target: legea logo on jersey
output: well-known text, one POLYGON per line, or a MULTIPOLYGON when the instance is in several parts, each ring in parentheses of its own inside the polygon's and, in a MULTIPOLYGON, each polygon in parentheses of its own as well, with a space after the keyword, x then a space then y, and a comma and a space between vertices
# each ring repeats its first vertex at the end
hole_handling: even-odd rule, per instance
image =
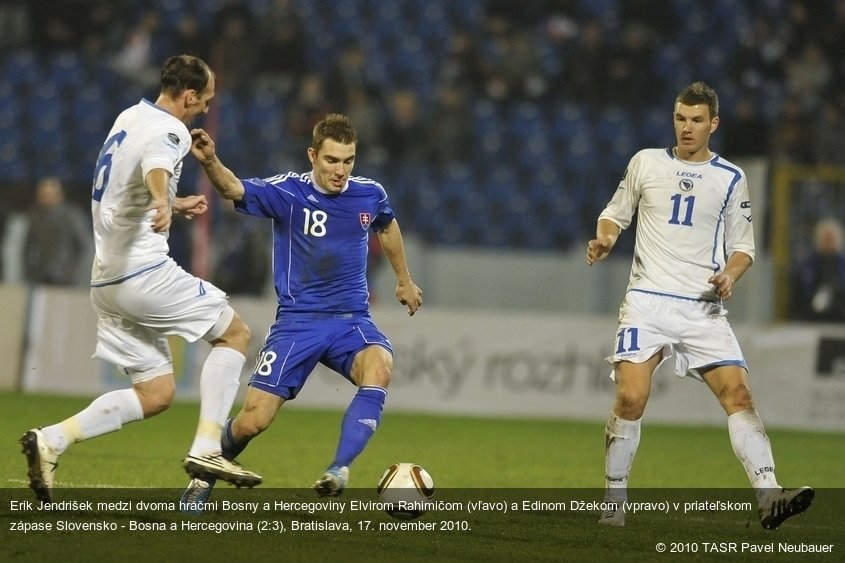
POLYGON ((685 192, 691 191, 693 189, 694 185, 693 181, 687 178, 683 178, 685 179, 680 180, 679 185, 680 189, 685 192))
POLYGON ((359 217, 360 223, 363 229, 367 229, 370 225, 371 221, 371 217, 370 213, 359 213, 359 217))

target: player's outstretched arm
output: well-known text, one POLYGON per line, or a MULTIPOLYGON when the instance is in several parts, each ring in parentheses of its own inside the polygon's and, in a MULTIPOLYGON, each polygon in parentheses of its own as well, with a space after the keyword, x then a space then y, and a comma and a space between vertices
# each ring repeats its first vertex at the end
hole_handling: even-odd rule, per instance
POLYGON ((394 219, 388 226, 378 232, 379 241, 386 256, 397 278, 396 295, 398 301, 402 304, 407 306, 409 315, 413 316, 423 303, 422 291, 412 280, 407 263, 402 235, 397 221, 394 219))
POLYGON ((620 233, 620 229, 617 224, 606 219, 600 219, 597 224, 596 233, 596 238, 589 241, 588 244, 586 257, 587 263, 591 266, 594 262, 605 259, 610 253, 620 233))
POLYGON ((225 199, 239 201, 243 198, 244 188, 241 182, 230 169, 224 166, 216 155, 215 144, 210 135, 202 129, 195 129, 191 130, 192 141, 191 152, 196 157, 218 194, 225 199))

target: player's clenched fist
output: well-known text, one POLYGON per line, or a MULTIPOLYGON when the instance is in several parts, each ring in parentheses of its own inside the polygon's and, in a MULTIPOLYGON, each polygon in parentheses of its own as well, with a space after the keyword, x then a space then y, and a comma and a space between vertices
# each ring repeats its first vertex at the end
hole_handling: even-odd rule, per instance
POLYGON ((213 139, 202 129, 193 129, 191 132, 192 141, 191 150, 195 157, 201 162, 205 162, 213 160, 215 157, 215 145, 213 139))
POLYGON ((609 254, 613 246, 614 240, 610 237, 604 237, 591 240, 588 242, 587 253, 587 257, 586 255, 588 265, 592 265, 596 261, 606 258, 609 254))

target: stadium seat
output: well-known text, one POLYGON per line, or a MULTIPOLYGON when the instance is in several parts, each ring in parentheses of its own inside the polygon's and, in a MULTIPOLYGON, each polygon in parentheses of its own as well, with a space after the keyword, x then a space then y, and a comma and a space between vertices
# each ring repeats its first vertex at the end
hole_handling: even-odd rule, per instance
POLYGON ((573 102, 567 102, 554 109, 553 114, 551 129, 552 138, 559 147, 566 147, 576 139, 589 139, 592 132, 592 127, 586 112, 581 105, 573 102))
POLYGON ((637 127, 639 144, 643 148, 648 147, 668 147, 672 142, 674 138, 671 109, 661 106, 656 106, 638 114, 639 120, 637 127))
POLYGON ((541 107, 535 102, 524 101, 517 104, 510 114, 508 125, 508 132, 514 136, 518 142, 526 142, 539 136, 545 138, 547 131, 546 122, 541 107))
POLYGON ((86 81, 86 73, 80 55, 72 51, 63 51, 51 57, 47 68, 46 79, 53 83, 56 87, 62 90, 81 87, 86 81))
POLYGON ((19 139, 7 140, 0 141, 0 177, 5 181, 19 181, 23 180, 27 177, 28 171, 21 150, 19 139))
POLYGON ((500 120, 500 117, 495 104, 491 101, 486 99, 480 99, 474 105, 473 110, 473 128, 476 135, 480 137, 491 133, 499 135, 504 133, 505 129, 500 120))
POLYGON ((621 136, 625 136, 632 137, 634 133, 631 118, 631 114, 620 106, 612 105, 602 110, 599 114, 594 125, 594 132, 595 138, 601 147, 606 147, 621 136))
POLYGON ((24 86, 30 87, 40 83, 43 77, 43 72, 40 64, 34 52, 27 49, 15 51, 9 56, 3 69, 3 78, 8 81, 16 88, 24 86))

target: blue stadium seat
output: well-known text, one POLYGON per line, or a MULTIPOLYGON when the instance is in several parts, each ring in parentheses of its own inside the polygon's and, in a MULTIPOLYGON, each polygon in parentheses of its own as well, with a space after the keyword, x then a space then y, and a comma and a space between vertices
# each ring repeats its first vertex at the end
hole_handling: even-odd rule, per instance
MULTIPOLYGON (((157 13, 161 20, 163 25, 171 28, 176 26, 185 13, 188 11, 189 7, 185 4, 184 0, 168 0, 156 3, 157 13)), ((197 12, 201 12, 203 10, 194 10, 197 12)))
POLYGON ((516 165, 519 167, 520 171, 525 173, 530 172, 542 163, 547 162, 552 162, 557 158, 558 154, 554 146, 546 135, 541 132, 527 139, 518 146, 516 153, 516 165))
POLYGON ((689 84, 693 81, 693 72, 686 60, 686 51, 680 47, 675 43, 669 43, 660 48, 652 61, 652 67, 651 72, 656 76, 662 77, 666 82, 666 87, 669 92, 677 93, 682 88, 689 84))
POLYGON ((102 89, 97 83, 92 83, 83 87, 67 100, 70 106, 69 113, 77 123, 81 120, 85 120, 101 122, 105 121, 106 116, 102 108, 107 103, 102 89))
POLYGON ((505 132, 505 128, 500 119, 496 106, 492 101, 482 98, 475 103, 472 110, 473 114, 473 128, 476 135, 480 137, 489 134, 495 134, 500 135, 505 132))
POLYGON ((479 27, 484 20, 485 8, 485 4, 484 0, 449 0, 445 5, 449 14, 449 18, 457 28, 473 29, 479 27))
POLYGON ((4 79, 7 80, 16 87, 26 86, 30 87, 40 83, 43 77, 43 72, 39 61, 35 54, 32 50, 24 49, 15 51, 9 56, 4 67, 3 72, 4 79))
POLYGON ((519 142, 525 142, 533 138, 540 137, 545 138, 547 133, 547 127, 545 118, 542 109, 537 102, 524 101, 517 104, 515 108, 513 109, 509 118, 508 132, 516 137, 519 142))
POLYGON ((22 152, 19 139, 9 141, 4 141, 0 142, 0 178, 6 181, 19 181, 23 180, 27 177, 28 171, 22 152))
POLYGON ((631 113, 619 106, 613 105, 605 108, 600 112, 594 125, 594 132, 596 140, 601 146, 606 146, 612 143, 621 136, 633 137, 634 129, 631 117, 631 113))
POLYGON ((672 109, 659 104, 639 114, 639 122, 637 128, 638 132, 639 144, 642 148, 651 147, 667 147, 672 145, 674 138, 672 115, 672 109))
POLYGON ((21 100, 15 88, 9 81, 4 80, 0 82, 0 122, 17 122, 20 113, 21 105, 21 100))
POLYGON ((554 110, 551 122, 551 131, 554 141, 560 146, 567 146, 575 139, 589 139, 592 133, 592 126, 588 116, 582 105, 572 102, 566 102, 554 110))
POLYGON ((80 56, 78 53, 71 51, 64 51, 52 56, 47 66, 46 79, 50 81, 61 89, 78 88, 85 84, 86 80, 86 72, 80 56))

